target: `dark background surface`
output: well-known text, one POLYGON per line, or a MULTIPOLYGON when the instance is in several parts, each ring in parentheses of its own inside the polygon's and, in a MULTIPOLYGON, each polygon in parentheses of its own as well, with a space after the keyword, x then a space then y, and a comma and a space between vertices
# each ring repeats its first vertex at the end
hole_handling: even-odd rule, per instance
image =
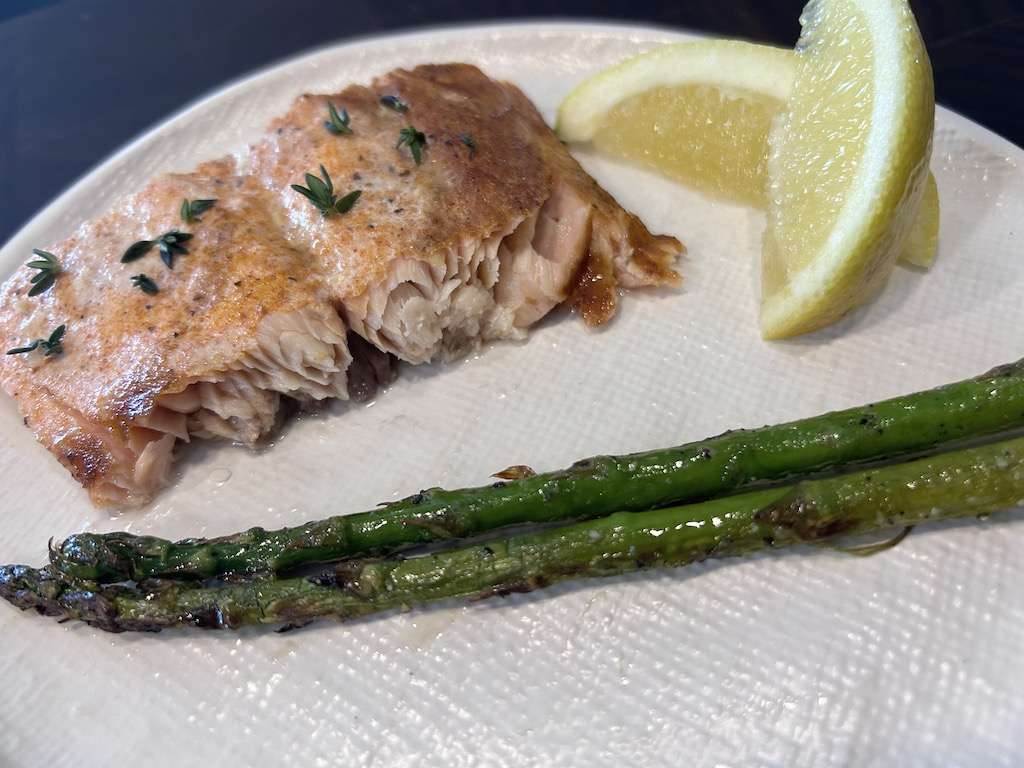
MULTIPOLYGON (((0 123, 0 242, 6 241, 17 228, 79 176, 138 133, 204 93, 251 70, 310 48, 342 39, 449 23, 548 18, 617 20, 682 28, 791 46, 799 31, 797 19, 804 0, 627 0, 619 2, 562 2, 519 0, 501 4, 448 0, 415 0, 405 3, 365 0, 0 0, 0 100, 5 118, 0 123)), ((968 116, 1021 145, 1024 140, 1024 0, 911 0, 933 61, 938 101, 968 116)))

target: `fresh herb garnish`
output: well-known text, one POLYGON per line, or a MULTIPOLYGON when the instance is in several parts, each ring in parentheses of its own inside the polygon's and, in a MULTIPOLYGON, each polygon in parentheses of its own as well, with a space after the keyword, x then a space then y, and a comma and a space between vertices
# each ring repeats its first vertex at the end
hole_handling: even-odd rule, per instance
POLYGON ((148 295, 156 295, 159 291, 157 284, 145 274, 139 274, 131 277, 132 284, 148 295))
POLYGON ((145 255, 154 245, 158 246, 162 260, 169 269, 173 269, 174 254, 188 254, 188 249, 182 244, 192 238, 193 234, 172 230, 165 233, 154 240, 142 240, 131 245, 121 257, 121 263, 129 263, 145 255))
POLYGON ((476 156, 477 147, 473 137, 466 133, 458 134, 459 141, 469 149, 468 155, 471 160, 476 156))
POLYGON ((357 189, 351 191, 339 199, 336 204, 335 207, 338 212, 343 214, 348 212, 354 205, 361 195, 361 190, 357 189))
POLYGON ((386 107, 400 113, 404 113, 408 111, 409 105, 402 101, 397 96, 391 95, 385 95, 380 98, 380 103, 386 107))
POLYGON ((217 199, 198 199, 190 201, 187 198, 183 200, 180 211, 182 220, 187 223, 200 220, 199 216, 215 205, 217 199))
POLYGON ((307 186, 292 184, 291 188, 306 197, 321 213, 325 218, 335 213, 344 214, 351 209, 361 194, 361 190, 350 191, 339 199, 335 194, 332 181, 325 167, 321 164, 320 169, 322 179, 311 173, 304 174, 307 186))
POLYGON ((125 251, 120 260, 123 263, 128 263, 140 258, 144 255, 151 249, 155 242, 150 240, 142 240, 134 243, 125 251))
POLYGON ((27 263, 27 267, 39 270, 35 276, 30 281, 33 287, 28 291, 28 297, 34 297, 45 292, 54 285, 57 276, 62 270, 57 258, 51 253, 38 249, 32 249, 33 254, 38 258, 27 263))
POLYGON ((424 133, 417 130, 413 125, 409 125, 401 129, 398 142, 396 144, 396 148, 401 148, 404 144, 408 146, 416 165, 420 165, 422 161, 421 151, 426 145, 426 137, 424 133))
POLYGON ((353 133, 350 124, 350 118, 345 107, 342 108, 340 115, 334 106, 332 102, 327 102, 329 120, 324 122, 325 128, 331 133, 337 135, 353 133))
POLYGON ((178 253, 183 254, 188 254, 188 249, 180 244, 191 239, 194 235, 174 230, 160 236, 157 241, 158 246, 162 260, 169 269, 173 269, 173 263, 174 255, 178 253))
POLYGON ((50 335, 47 339, 36 339, 26 346, 8 350, 5 354, 10 355, 28 353, 37 349, 41 349, 46 357, 59 354, 63 352, 62 340, 66 330, 65 324, 60 324, 50 335))

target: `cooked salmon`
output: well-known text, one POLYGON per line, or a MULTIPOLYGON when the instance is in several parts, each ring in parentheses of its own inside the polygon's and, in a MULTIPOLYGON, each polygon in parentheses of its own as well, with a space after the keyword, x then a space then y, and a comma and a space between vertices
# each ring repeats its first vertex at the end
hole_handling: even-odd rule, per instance
POLYGON ((475 67, 453 63, 400 70, 332 95, 304 95, 269 128, 264 139, 235 158, 205 163, 190 173, 164 175, 50 248, 62 268, 50 289, 30 298, 31 271, 19 270, 0 291, 0 333, 14 349, 66 325, 61 354, 47 354, 45 346, 0 358, 0 379, 38 438, 89 492, 96 505, 124 507, 146 503, 169 480, 175 444, 215 437, 253 445, 276 427, 284 399, 310 404, 329 398, 366 400, 393 378, 396 358, 414 364, 457 358, 488 340, 517 339, 558 304, 569 303, 593 326, 607 321, 615 311, 618 288, 678 284, 673 263, 683 247, 673 238, 653 235, 584 173, 517 87, 489 79, 475 67), (332 201, 346 196, 346 204, 325 213, 295 188, 309 173, 330 184, 332 201), (209 199, 217 201, 200 215, 186 217, 182 202, 209 199), (347 120, 345 130, 325 128, 330 109, 347 120), (142 240, 132 261, 121 262, 126 250, 142 240))

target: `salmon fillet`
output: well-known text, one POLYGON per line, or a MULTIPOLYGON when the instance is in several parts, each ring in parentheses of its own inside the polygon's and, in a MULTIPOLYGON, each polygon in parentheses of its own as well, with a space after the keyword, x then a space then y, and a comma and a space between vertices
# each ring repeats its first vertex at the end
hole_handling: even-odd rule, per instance
POLYGON ((396 358, 414 364, 457 358, 487 340, 523 338, 527 329, 560 303, 572 303, 590 325, 602 324, 615 312, 618 288, 678 284, 673 264, 683 247, 673 238, 653 235, 584 173, 517 87, 491 80, 473 66, 450 63, 397 71, 329 96, 305 95, 238 159, 207 162, 191 173, 164 175, 51 248, 62 269, 51 289, 29 298, 31 272, 20 270, 0 290, 0 332, 13 348, 66 326, 62 353, 46 356, 43 349, 0 357, 0 379, 37 437, 88 491, 95 505, 124 507, 146 503, 167 482, 176 443, 214 436, 252 445, 276 427, 285 399, 310 404, 329 398, 367 399, 393 378, 396 358), (361 190, 351 210, 326 216, 291 186, 323 167, 339 195, 361 190), (186 253, 173 253, 172 268, 161 262, 158 243, 131 264, 120 262, 129 245, 173 232, 187 232, 186 253), (182 221, 182 200, 216 199, 197 219, 182 221), (418 163, 411 147, 395 145, 407 125, 423 134, 418 163), (329 103, 348 117, 350 133, 326 130, 329 103), (129 278, 144 272, 159 290, 146 294, 129 278))

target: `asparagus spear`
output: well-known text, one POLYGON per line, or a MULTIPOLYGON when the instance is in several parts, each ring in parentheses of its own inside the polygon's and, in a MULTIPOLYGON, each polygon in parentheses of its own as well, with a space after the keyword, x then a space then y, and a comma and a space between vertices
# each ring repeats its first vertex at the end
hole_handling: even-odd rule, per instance
POLYGON ((279 573, 294 567, 352 557, 390 554, 411 546, 486 533, 505 526, 569 521, 597 517, 617 511, 639 511, 713 497, 763 481, 774 481, 826 469, 911 454, 1024 426, 1024 360, 963 382, 862 407, 754 430, 729 432, 717 437, 673 448, 623 456, 602 456, 580 461, 568 469, 484 487, 455 490, 429 489, 377 510, 322 520, 273 531, 256 528, 220 538, 175 541, 126 533, 76 534, 50 550, 53 568, 71 578, 107 582, 163 577, 201 579, 223 574, 279 573))
POLYGON ((740 555, 762 549, 823 542, 837 535, 862 533, 932 520, 984 514, 1024 502, 1024 437, 976 448, 966 449, 887 467, 712 500, 699 504, 645 512, 619 512, 603 518, 538 533, 510 537, 415 558, 363 559, 341 562, 319 578, 259 578, 249 582, 201 588, 177 580, 159 581, 150 587, 82 586, 61 581, 49 567, 39 570, 14 565, 0 569, 0 594, 16 605, 63 618, 80 619, 108 631, 153 631, 175 627, 234 628, 254 624, 302 624, 324 616, 344 619, 456 597, 483 597, 528 591, 568 579, 617 575, 650 566, 678 566, 713 558, 740 555))

